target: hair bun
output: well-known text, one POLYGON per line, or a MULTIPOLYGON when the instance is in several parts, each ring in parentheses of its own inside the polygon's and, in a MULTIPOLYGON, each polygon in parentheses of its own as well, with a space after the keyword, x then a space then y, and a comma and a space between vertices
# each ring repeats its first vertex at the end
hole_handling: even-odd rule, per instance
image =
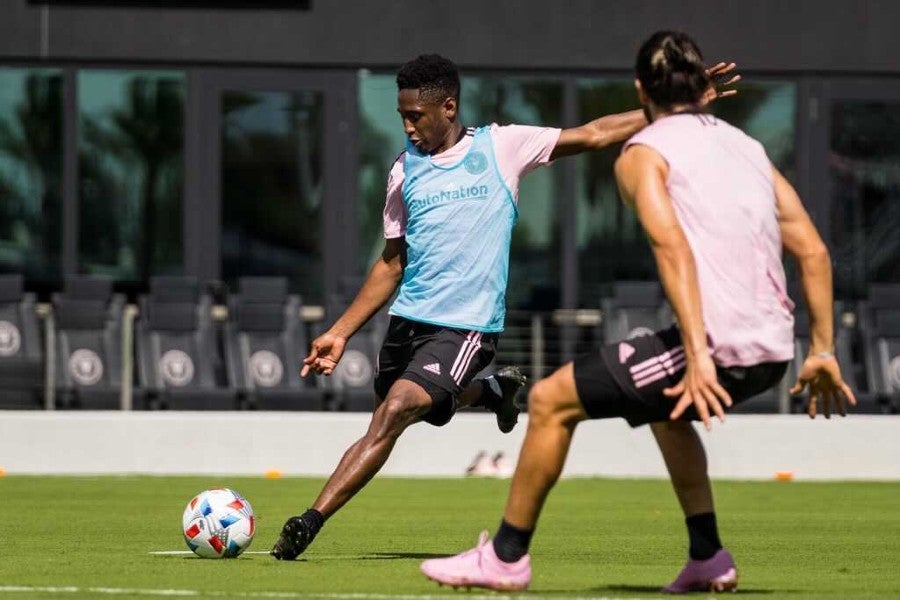
POLYGON ((698 67, 703 68, 702 61, 696 52, 690 47, 684 48, 671 36, 665 38, 662 45, 662 51, 672 70, 679 71, 689 71, 698 67))
POLYGON ((709 84, 700 49, 690 37, 683 33, 671 31, 658 31, 644 43, 638 53, 636 64, 636 72, 643 88, 653 102, 662 109, 677 104, 694 103, 699 101, 709 84))

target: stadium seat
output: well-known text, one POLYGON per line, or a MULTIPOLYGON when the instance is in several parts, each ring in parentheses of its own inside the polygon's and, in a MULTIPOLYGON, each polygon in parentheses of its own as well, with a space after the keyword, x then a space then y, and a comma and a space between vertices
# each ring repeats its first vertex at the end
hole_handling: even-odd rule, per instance
POLYGON ((226 368, 230 384, 240 392, 244 408, 266 410, 323 410, 323 393, 316 386, 315 380, 304 380, 299 375, 299 366, 309 347, 304 325, 300 317, 301 298, 287 293, 287 280, 283 278, 239 278, 239 293, 228 297, 229 318, 225 326, 225 340, 226 368))
POLYGON ((0 275, 0 409, 38 409, 43 407, 43 394, 45 378, 44 355, 41 338, 41 332, 34 294, 24 292, 23 276, 16 274, 0 275))
POLYGON ((121 408, 123 355, 122 332, 125 298, 112 292, 112 280, 104 276, 67 276, 63 292, 52 295, 54 338, 54 384, 56 388, 56 405, 60 408, 117 409, 121 408))
MULTIPOLYGON (((358 412, 371 412, 374 408, 374 381, 376 373, 378 354, 385 335, 390 317, 386 306, 372 317, 348 342, 343 357, 331 377, 325 380, 331 410, 358 412)), ((331 296, 326 306, 327 323, 332 323, 340 316, 352 300, 357 290, 346 289, 345 294, 331 296)))
POLYGON ((882 404, 886 412, 900 412, 900 284, 874 284, 869 287, 868 299, 860 304, 859 322, 863 337, 866 371, 870 393, 882 404))
POLYGON ((211 300, 208 294, 200 294, 198 280, 193 277, 151 277, 150 282, 150 293, 139 299, 140 313, 135 330, 136 335, 138 378, 150 408, 185 410, 232 410, 238 408, 237 391, 228 385, 218 347, 215 326, 211 317, 211 300))
POLYGON ((674 317, 659 283, 652 281, 619 281, 614 283, 612 296, 601 300, 603 315, 602 324, 604 345, 649 334, 669 326, 674 322, 674 317))

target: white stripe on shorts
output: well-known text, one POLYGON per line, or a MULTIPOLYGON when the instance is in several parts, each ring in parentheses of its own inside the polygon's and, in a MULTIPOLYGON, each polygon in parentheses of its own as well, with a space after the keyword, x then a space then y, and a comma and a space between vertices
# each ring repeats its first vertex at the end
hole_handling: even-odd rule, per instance
POLYGON ((677 363, 683 364, 685 360, 685 355, 683 351, 682 352, 674 353, 669 357, 659 357, 655 364, 639 372, 632 372, 632 380, 638 381, 667 370, 677 363))
POLYGON ((648 373, 643 375, 639 378, 635 378, 635 387, 638 388, 644 387, 663 378, 667 375, 672 375, 686 365, 686 359, 683 355, 679 358, 661 365, 660 369, 653 373, 648 373))
POLYGON ((666 351, 659 355, 654 356, 630 367, 629 371, 634 378, 639 378, 644 376, 651 370, 658 368, 659 364, 671 360, 677 360, 684 352, 683 346, 676 346, 666 351))
POLYGON ((470 343, 476 332, 474 331, 470 331, 466 339, 463 343, 455 360, 451 369, 451 376, 453 376, 468 350, 470 343))
POLYGON ((457 384, 460 384, 463 377, 470 365, 472 359, 481 346, 482 332, 470 332, 470 337, 463 346, 469 345, 462 356, 461 362, 458 356, 458 365, 451 369, 451 376, 457 384))

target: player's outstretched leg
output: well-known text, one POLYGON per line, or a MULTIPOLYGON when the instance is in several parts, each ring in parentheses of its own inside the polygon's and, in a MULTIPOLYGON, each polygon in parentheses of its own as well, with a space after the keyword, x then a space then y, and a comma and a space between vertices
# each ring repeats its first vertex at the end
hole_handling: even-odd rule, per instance
POLYGON ((311 508, 302 515, 289 518, 271 552, 272 557, 282 560, 293 560, 308 547, 324 524, 326 520, 357 494, 377 473, 387 460, 398 438, 408 426, 416 422, 429 411, 432 401, 427 392, 419 385, 407 380, 401 379, 391 386, 386 399, 375 409, 367 433, 347 450, 311 508))
POLYGON ((516 366, 507 366, 500 369, 494 374, 482 380, 483 386, 481 397, 474 405, 482 405, 495 413, 498 427, 502 433, 510 433, 517 424, 520 408, 516 400, 516 395, 526 382, 526 378, 516 366))
POLYGON ((732 557, 726 549, 721 548, 711 558, 704 560, 689 559, 687 563, 674 581, 661 590, 666 593, 686 593, 696 591, 712 592, 735 591, 737 587, 738 577, 736 566, 732 557))
POLYGON ((450 558, 426 560, 421 565, 421 570, 431 580, 453 587, 478 587, 501 591, 519 591, 527 589, 531 579, 530 557, 526 554, 514 563, 503 562, 497 557, 487 531, 483 531, 475 548, 450 558))

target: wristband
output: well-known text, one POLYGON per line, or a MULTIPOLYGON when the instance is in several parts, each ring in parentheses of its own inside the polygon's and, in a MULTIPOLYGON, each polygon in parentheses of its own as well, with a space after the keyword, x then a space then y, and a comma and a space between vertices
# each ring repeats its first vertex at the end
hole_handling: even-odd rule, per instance
POLYGON ((834 354, 831 352, 822 352, 814 355, 814 357, 822 359, 834 358, 834 354))

